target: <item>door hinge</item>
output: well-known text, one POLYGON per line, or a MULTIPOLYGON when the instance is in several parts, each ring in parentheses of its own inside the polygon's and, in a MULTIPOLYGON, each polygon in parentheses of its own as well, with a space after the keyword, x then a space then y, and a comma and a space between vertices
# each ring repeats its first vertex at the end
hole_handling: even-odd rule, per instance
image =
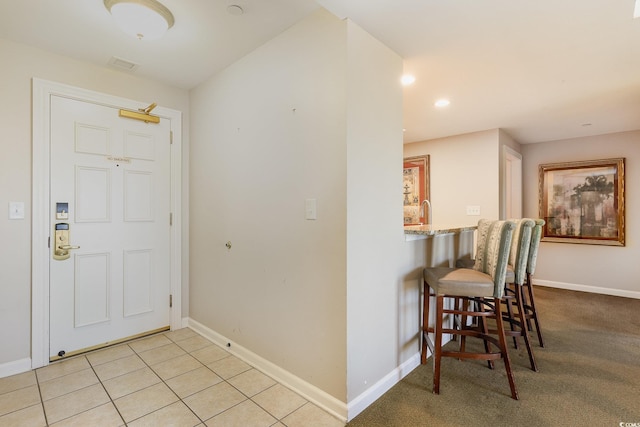
POLYGON ((172 308, 172 294, 170 294, 169 299, 169 307, 172 308))
POLYGON ((168 132, 170 133, 170 144, 173 144, 173 131, 168 132))
POLYGON ((51 247, 50 244, 50 237, 49 235, 48 240, 47 247, 50 248, 51 247))
POLYGON ((172 226, 173 219, 173 215, 171 212, 169 215, 169 225, 172 226))

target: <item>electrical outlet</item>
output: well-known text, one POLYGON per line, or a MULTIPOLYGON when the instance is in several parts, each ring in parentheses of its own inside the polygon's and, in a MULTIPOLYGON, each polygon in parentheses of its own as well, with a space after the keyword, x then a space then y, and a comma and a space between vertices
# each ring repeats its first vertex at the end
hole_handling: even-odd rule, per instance
POLYGON ((480 206, 474 205, 468 205, 466 208, 466 214, 470 216, 480 216, 480 206))

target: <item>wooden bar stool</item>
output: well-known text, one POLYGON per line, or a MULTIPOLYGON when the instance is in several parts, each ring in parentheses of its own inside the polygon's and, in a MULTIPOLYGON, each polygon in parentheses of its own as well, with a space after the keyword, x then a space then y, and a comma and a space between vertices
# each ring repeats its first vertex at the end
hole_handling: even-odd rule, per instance
MULTIPOLYGON (((533 320, 541 347, 543 347, 543 343, 531 284, 531 277, 535 267, 544 220, 524 218, 512 220, 516 225, 513 236, 506 276, 506 286, 503 300, 506 312, 502 318, 510 324, 510 331, 505 332, 507 336, 512 336, 514 341, 514 347, 518 348, 517 337, 523 336, 525 342, 532 371, 538 371, 537 365, 531 345, 529 333, 532 329, 531 321, 533 320)), ((472 268, 476 261, 467 257, 456 261, 456 267, 472 268)))
POLYGON ((544 347, 544 344, 534 297, 532 278, 535 270, 539 247, 542 235, 542 228, 546 222, 542 219, 536 219, 532 234, 530 250, 529 251, 526 272, 526 277, 522 287, 523 295, 523 303, 526 314, 527 325, 530 332, 532 329, 531 320, 533 320, 540 347, 544 347), (528 292, 525 294, 525 288, 528 292))
POLYGON ((511 392, 511 398, 518 400, 518 395, 510 363, 502 317, 502 299, 513 232, 515 226, 514 222, 481 220, 478 224, 478 240, 476 260, 473 268, 425 268, 423 273, 424 283, 422 340, 421 360, 423 364, 427 362, 427 348, 431 351, 433 358, 433 392, 439 395, 440 383, 441 358, 446 357, 485 360, 490 363, 498 359, 503 359, 511 392), (484 352, 468 352, 462 344, 459 351, 443 351, 442 346, 443 334, 451 334, 455 336, 479 338, 484 344, 484 352), (470 316, 479 319, 480 329, 472 328, 445 328, 443 324, 446 313, 455 316, 470 316), (430 297, 435 296, 436 313, 434 325, 429 327, 430 297), (497 336, 492 335, 486 326, 486 318, 495 318, 497 336), (445 308, 445 300, 458 298, 463 301, 462 308, 456 304, 452 309, 445 308), (434 333, 434 341, 430 339, 429 333, 434 333), (492 350, 491 344, 497 346, 497 350, 492 350))
POLYGON ((503 319, 510 324, 510 330, 505 332, 507 336, 512 336, 514 341, 514 346, 518 348, 517 337, 523 337, 528 354, 529 359, 532 370, 538 371, 537 365, 535 359, 529 336, 524 302, 523 285, 526 279, 526 274, 531 244, 532 234, 535 223, 532 219, 525 218, 517 220, 512 220, 516 225, 513 236, 509 258, 509 264, 507 268, 505 291, 503 298, 506 309, 503 319))

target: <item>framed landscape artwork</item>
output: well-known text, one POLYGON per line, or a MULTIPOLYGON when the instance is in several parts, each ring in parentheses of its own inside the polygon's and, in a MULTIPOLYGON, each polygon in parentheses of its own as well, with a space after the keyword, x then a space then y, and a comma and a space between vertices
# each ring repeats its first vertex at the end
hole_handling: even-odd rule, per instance
POLYGON ((542 241, 618 246, 625 246, 625 214, 624 181, 625 159, 621 158, 601 160, 570 162, 539 165, 539 215, 546 221, 543 231, 542 241))
POLYGON ((425 199, 429 199, 429 155, 424 156, 420 156, 404 158, 403 167, 403 195, 404 225, 409 225, 426 224, 428 212, 426 210, 421 216, 421 205, 425 199))

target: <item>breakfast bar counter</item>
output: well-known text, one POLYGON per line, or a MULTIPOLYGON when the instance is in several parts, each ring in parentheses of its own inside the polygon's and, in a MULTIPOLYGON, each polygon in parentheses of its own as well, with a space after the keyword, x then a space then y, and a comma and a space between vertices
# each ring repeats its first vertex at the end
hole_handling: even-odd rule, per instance
POLYGON ((477 225, 462 225, 440 224, 431 224, 427 225, 408 225, 404 226, 405 241, 425 239, 432 236, 451 234, 458 234, 469 231, 473 232, 477 229, 477 225))

